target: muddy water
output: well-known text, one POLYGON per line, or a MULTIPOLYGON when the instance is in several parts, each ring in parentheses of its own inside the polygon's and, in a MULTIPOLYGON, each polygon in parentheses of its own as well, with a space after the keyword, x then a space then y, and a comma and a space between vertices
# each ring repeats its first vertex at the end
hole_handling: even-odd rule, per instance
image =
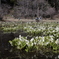
POLYGON ((59 59, 57 54, 52 56, 53 55, 48 55, 40 54, 40 52, 33 52, 35 53, 31 52, 29 53, 23 52, 17 51, 19 52, 15 51, 12 52, 8 50, 4 50, 4 51, 0 53, 0 59, 59 59))
MULTIPOLYGON (((12 48, 9 43, 9 40, 13 40, 14 38, 19 36, 19 34, 17 33, 2 33, 1 31, 0 36, 0 59, 59 59, 59 54, 53 54, 53 55, 48 53, 46 54, 43 53, 38 51, 37 52, 33 52, 27 53, 23 51, 19 51, 12 48)), ((22 33, 23 34, 19 33, 23 36, 27 35, 28 34, 22 33)))

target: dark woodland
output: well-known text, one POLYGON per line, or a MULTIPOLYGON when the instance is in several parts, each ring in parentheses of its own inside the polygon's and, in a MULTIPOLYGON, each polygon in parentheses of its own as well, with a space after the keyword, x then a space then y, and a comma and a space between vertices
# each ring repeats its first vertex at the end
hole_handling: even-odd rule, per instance
POLYGON ((59 0, 0 0, 0 17, 6 16, 4 16, 9 14, 12 15, 13 17, 15 17, 15 18, 33 18, 33 17, 39 17, 39 16, 42 16, 43 18, 54 18, 55 16, 58 17, 59 14, 59 0), (57 16, 56 16, 57 15, 57 16))

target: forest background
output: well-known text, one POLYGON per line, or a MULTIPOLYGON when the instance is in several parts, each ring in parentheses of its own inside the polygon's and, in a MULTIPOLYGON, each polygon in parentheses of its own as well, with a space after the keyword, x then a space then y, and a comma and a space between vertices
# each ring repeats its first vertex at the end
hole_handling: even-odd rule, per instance
POLYGON ((59 18, 59 0, 0 0, 0 19, 2 16, 2 19, 5 15, 6 16, 10 15, 9 16, 11 15, 13 17, 18 19, 23 18, 32 18, 42 16, 44 18, 51 18, 51 19, 55 18, 59 18))

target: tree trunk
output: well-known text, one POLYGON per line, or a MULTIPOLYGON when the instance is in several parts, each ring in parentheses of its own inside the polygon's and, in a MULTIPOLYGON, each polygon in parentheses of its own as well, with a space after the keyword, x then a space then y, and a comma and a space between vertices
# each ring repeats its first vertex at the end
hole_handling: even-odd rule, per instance
POLYGON ((39 17, 39 7, 38 5, 37 12, 37 17, 39 17))
POLYGON ((37 1, 37 17, 39 17, 39 4, 38 0, 37 1))
POLYGON ((59 1, 55 0, 55 9, 57 13, 58 11, 58 2, 59 1))
POLYGON ((0 8, 1 6, 1 0, 0 1, 0 8))

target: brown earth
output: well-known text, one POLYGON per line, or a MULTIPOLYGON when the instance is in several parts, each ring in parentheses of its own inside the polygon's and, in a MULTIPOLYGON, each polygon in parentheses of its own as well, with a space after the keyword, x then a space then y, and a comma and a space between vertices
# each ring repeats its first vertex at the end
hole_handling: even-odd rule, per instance
MULTIPOLYGON (((14 22, 12 21, 20 22, 18 21, 22 22, 20 21, 27 22, 35 22, 35 18, 33 19, 16 19, 12 16, 9 15, 5 16, 3 18, 4 21, 9 22, 7 21, 14 22)), ((40 21, 47 22, 59 22, 59 18, 49 19, 51 18, 45 18, 47 19, 43 19, 40 21)))

